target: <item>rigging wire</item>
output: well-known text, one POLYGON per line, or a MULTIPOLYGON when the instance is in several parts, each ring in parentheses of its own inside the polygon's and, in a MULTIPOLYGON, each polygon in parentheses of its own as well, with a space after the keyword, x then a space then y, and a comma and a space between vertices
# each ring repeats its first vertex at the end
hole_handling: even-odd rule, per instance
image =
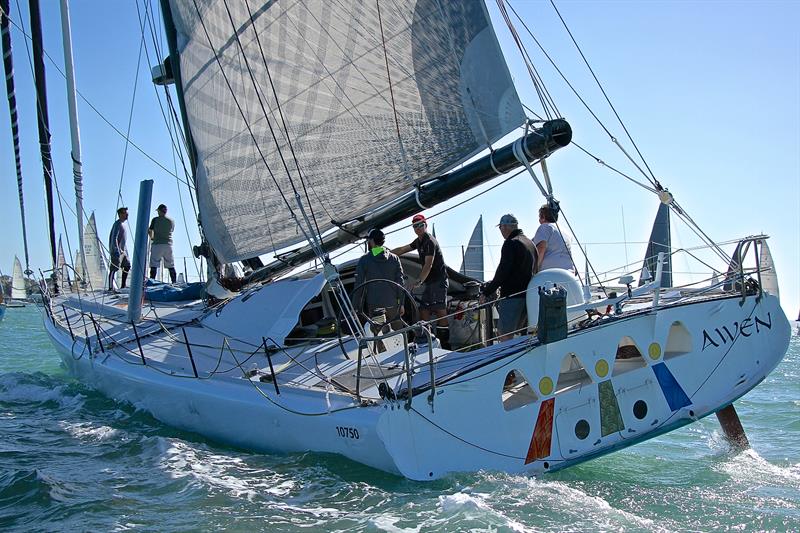
POLYGON ((11 123, 12 136, 15 159, 18 192, 25 259, 25 272, 29 277, 32 272, 30 268, 23 188, 23 180, 20 149, 18 119, 14 82, 13 59, 11 45, 11 37, 9 29, 10 11, 8 0, 0 0, 0 8, 2 20, 2 44, 4 59, 4 67, 6 78, 6 87, 11 123))
MULTIPOLYGON (((621 172, 606 164, 575 143, 580 149, 595 159, 598 163, 603 165, 640 186, 661 196, 665 190, 655 176, 640 151, 602 86, 566 23, 555 5, 554 1, 550 0, 553 7, 605 98, 636 151, 648 172, 644 171, 612 134, 577 91, 558 67, 528 26, 509 2, 509 7, 542 52, 567 85, 587 110, 627 158, 652 185, 655 190, 652 190, 621 172)), ((670 195, 670 200, 666 202, 700 239, 711 247, 722 260, 729 261, 730 257, 708 236, 680 206, 670 195)))
MULTIPOLYGON (((278 113, 283 125, 283 131, 295 165, 313 220, 317 235, 322 235, 314 211, 313 205, 309 197, 303 174, 291 139, 291 135, 284 116, 281 104, 266 57, 256 27, 252 11, 250 7, 249 2, 245 0, 245 5, 247 9, 251 27, 255 36, 259 49, 278 113)), ((238 33, 235 32, 237 43, 239 44, 242 55, 256 90, 262 110, 268 123, 270 122, 262 101, 246 55, 240 41, 238 33)), ((287 174, 291 182, 291 175, 280 148, 278 138, 272 133, 281 159, 284 164, 287 174)), ((232 17, 226 0, 225 7, 231 21, 232 26, 234 25, 232 17)), ((270 124, 270 129, 272 132, 272 127, 270 124)))
POLYGON ((554 101, 545 86, 512 21, 506 9, 504 0, 497 0, 496 2, 500 12, 521 54, 524 63, 541 103, 544 112, 548 120, 552 119, 554 115, 561 116, 554 101))
MULTIPOLYGON (((325 263, 329 262, 320 241, 321 235, 310 199, 301 174, 300 173, 301 184, 305 193, 314 223, 314 227, 305 212, 299 192, 291 175, 279 144, 278 139, 262 99, 253 73, 247 58, 227 2, 223 2, 234 33, 235 39, 243 58, 252 82, 256 89, 256 94, 270 132, 275 141, 279 156, 287 173, 288 182, 292 189, 299 209, 308 226, 308 232, 301 224, 278 183, 277 178, 270 167, 258 143, 252 128, 231 84, 216 50, 213 45, 207 28, 201 16, 197 3, 193 0, 197 15, 219 68, 220 73, 224 78, 234 102, 239 110, 243 121, 260 156, 288 209, 290 214, 319 259, 325 263)), ((326 267, 326 278, 330 284, 342 310, 348 315, 353 324, 358 324, 355 313, 338 275, 328 275, 326 267)), ((269 76, 269 69, 265 62, 266 69, 269 76)), ((290 132, 286 131, 287 139, 290 132)), ((277 101, 277 91, 274 93, 277 101)), ((335 272, 335 267, 330 266, 335 272)), ((252 11, 250 14, 252 23, 252 11)))
MULTIPOLYGON (((140 41, 136 70, 134 78, 133 88, 124 145, 122 161, 118 186, 116 208, 117 210, 124 201, 122 194, 122 189, 125 172, 130 134, 138 86, 139 75, 143 51, 145 42, 144 37, 144 31, 142 27, 142 35, 140 41)), ((137 13, 139 6, 137 1, 137 13)))
MULTIPOLYGON (((171 98, 168 86, 164 84, 164 94, 166 98, 168 113, 164 109, 157 86, 153 84, 154 92, 172 146, 173 164, 175 168, 175 176, 178 176, 177 160, 180 160, 184 174, 193 210, 195 222, 202 236, 202 227, 200 227, 198 213, 190 183, 194 180, 187 168, 183 150, 181 150, 181 146, 186 147, 188 146, 185 134, 180 127, 171 98)), ((137 1, 136 5, 142 33, 142 43, 145 43, 144 28, 146 22, 149 29, 153 47, 157 58, 161 55, 152 15, 153 9, 148 9, 151 4, 147 4, 143 18, 137 1)), ((187 243, 192 241, 188 227, 186 213, 182 196, 181 180, 176 179, 179 203, 181 211, 181 218, 187 238, 187 243)), ((153 64, 146 44, 144 47, 145 57, 148 64, 153 64)), ((196 259, 192 254, 192 259, 199 278, 200 269, 196 259)), ((137 81, 138 79, 138 66, 137 68, 137 81)))
POLYGON ((614 106, 608 96, 606 92, 580 47, 557 7, 554 0, 549 1, 555 11, 585 64, 603 95, 606 101, 616 117, 636 151, 640 159, 647 169, 654 185, 660 191, 662 187, 652 171, 646 161, 614 106))
MULTIPOLYGON (((143 156, 169 175, 175 177, 191 188, 192 185, 179 177, 164 165, 148 153, 124 133, 115 125, 90 101, 76 88, 76 93, 87 106, 118 135, 127 142, 143 156)), ((50 63, 63 78, 67 77, 57 62, 44 50, 44 55, 50 63)), ((11 24, 21 32, 26 37, 26 50, 27 48, 27 43, 31 38, 24 28, 12 19, 9 19, 11 24)), ((28 53, 30 57, 29 49, 28 53)))
MULTIPOLYGON (((535 36, 532 31, 508 0, 505 0, 516 17, 536 44, 540 50, 573 93, 598 124, 606 133, 615 145, 622 149, 616 138, 592 109, 551 57, 541 43, 535 36)), ((658 189, 661 185, 657 185, 657 181, 641 169, 638 163, 631 158, 623 149, 623 153, 627 156, 630 161, 654 187, 658 189)))

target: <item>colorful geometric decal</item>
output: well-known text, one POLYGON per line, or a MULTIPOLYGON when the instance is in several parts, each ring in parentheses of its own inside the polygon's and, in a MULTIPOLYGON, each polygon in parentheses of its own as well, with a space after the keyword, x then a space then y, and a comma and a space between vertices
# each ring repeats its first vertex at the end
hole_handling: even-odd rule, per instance
POLYGON ((543 402, 541 405, 534 431, 532 435, 525 462, 526 465, 537 459, 545 458, 550 455, 554 414, 554 397, 543 402))
POLYGON ((672 412, 691 404, 690 400, 673 375, 666 366, 664 362, 653 365, 652 368, 659 384, 672 412))
POLYGON ((595 366, 595 371, 599 377, 604 377, 608 374, 609 368, 608 362, 604 359, 599 359, 595 366))
POLYGON ((607 380, 599 384, 600 413, 601 419, 601 435, 604 437, 610 434, 621 431, 625 428, 621 415, 617 399, 614 393, 613 386, 611 380, 607 380))
POLYGON ((546 396, 552 393, 553 389, 553 380, 549 377, 546 376, 540 379, 539 388, 542 395, 546 396))
POLYGON ((659 344, 657 343, 651 343, 648 349, 649 355, 651 359, 656 360, 660 357, 661 353, 661 349, 659 344))

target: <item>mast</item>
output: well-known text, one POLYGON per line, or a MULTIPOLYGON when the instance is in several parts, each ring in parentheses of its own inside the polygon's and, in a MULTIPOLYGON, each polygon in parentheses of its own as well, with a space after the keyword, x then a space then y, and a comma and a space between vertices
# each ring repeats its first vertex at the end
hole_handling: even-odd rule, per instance
POLYGON ((24 202, 23 187, 19 138, 18 118, 15 93, 11 39, 9 28, 9 0, 0 0, 0 31, 2 35, 2 48, 4 59, 4 66, 6 78, 6 88, 10 114, 12 135, 15 158, 17 180, 25 259, 25 274, 30 275, 32 271, 30 270, 24 202))
POLYGON ((52 181, 53 175, 50 142, 50 134, 46 95, 46 85, 40 9, 39 0, 29 0, 35 83, 36 87, 37 103, 38 129, 46 197, 52 267, 55 271, 57 260, 55 233, 55 224, 53 202, 53 192, 52 181))
POLYGON ((71 36, 71 27, 68 0, 61 0, 61 13, 62 33, 67 91, 67 98, 69 111, 72 151, 73 174, 76 202, 76 213, 79 244, 79 263, 82 269, 86 272, 86 263, 84 246, 83 213, 83 196, 82 167, 80 138, 73 58, 71 36))

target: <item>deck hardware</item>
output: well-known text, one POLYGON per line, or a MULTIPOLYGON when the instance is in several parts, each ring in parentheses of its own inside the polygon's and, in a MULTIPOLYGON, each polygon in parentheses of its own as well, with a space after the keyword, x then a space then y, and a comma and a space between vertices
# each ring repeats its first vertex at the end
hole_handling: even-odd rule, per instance
POLYGON ((761 266, 760 261, 759 246, 762 245, 762 241, 755 241, 753 247, 755 256, 756 270, 758 285, 758 295, 756 299, 756 303, 759 303, 761 301, 763 294, 762 282, 761 277, 761 266))
POLYGON ((62 308, 63 310, 66 323, 67 324, 70 335, 73 342, 75 341, 75 337, 73 332, 71 326, 67 312, 64 304, 62 304, 62 308))
POLYGON ((185 328, 182 328, 182 330, 189 357, 192 367, 195 379, 199 377, 191 349, 191 346, 188 340, 188 337, 185 328))
POLYGON ((273 384, 277 395, 280 395, 279 389, 277 381, 277 377, 274 371, 270 350, 268 349, 266 337, 262 337, 264 348, 265 353, 269 366, 273 384))
POLYGON ((413 375, 411 366, 411 362, 409 354, 409 349, 408 338, 404 332, 403 335, 404 354, 406 370, 406 389, 407 395, 405 405, 406 410, 411 409, 412 399, 412 377, 413 375))
POLYGON ((100 336, 100 330, 97 323, 94 318, 92 314, 90 312, 90 319, 93 325, 95 331, 98 344, 102 353, 105 353, 104 346, 102 342, 102 340, 100 336))
POLYGON ((368 346, 366 342, 363 338, 359 340, 358 349, 357 361, 356 378, 356 391, 355 391, 357 399, 360 403, 362 401, 360 393, 360 388, 362 359, 363 349, 368 346))
POLYGON ((146 361, 141 344, 139 334, 138 336, 138 331, 136 327, 135 322, 132 321, 131 323, 135 335, 138 348, 142 362, 143 366, 146 366, 146 361))

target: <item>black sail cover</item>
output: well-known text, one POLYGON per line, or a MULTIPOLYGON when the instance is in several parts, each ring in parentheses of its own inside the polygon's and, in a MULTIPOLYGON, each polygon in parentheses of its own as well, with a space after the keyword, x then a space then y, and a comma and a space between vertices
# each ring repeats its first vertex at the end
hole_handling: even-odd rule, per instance
POLYGON ((525 118, 483 0, 292 0, 266 2, 253 0, 169 0, 176 31, 184 105, 197 155, 196 183, 204 234, 222 261, 229 262, 267 253, 305 240, 280 192, 297 212, 290 179, 297 185, 306 211, 313 212, 322 232, 333 227, 333 221, 348 221, 409 191, 415 184, 460 164, 523 123, 525 118), (289 147, 290 142, 306 185, 309 206, 289 147), (269 81, 271 75, 277 101, 269 81))

